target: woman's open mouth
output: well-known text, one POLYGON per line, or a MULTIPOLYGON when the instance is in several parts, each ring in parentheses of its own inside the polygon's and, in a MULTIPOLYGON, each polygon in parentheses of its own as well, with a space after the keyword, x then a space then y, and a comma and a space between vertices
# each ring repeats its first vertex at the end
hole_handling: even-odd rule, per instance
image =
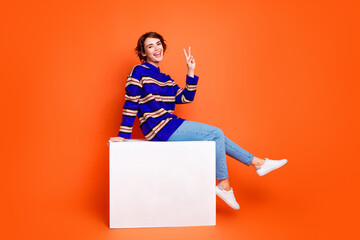
POLYGON ((156 53, 155 52, 154 57, 158 58, 161 57, 161 51, 156 53))

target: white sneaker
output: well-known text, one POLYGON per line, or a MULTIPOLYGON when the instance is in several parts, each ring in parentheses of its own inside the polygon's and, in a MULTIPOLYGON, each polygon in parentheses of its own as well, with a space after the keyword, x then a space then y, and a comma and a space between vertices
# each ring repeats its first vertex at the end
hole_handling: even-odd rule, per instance
POLYGON ((271 160, 267 158, 265 158, 265 163, 261 166, 255 166, 256 171, 259 176, 262 176, 272 171, 281 167, 287 163, 288 161, 287 159, 277 160, 271 160))
POLYGON ((219 183, 216 187, 216 195, 222 199, 224 201, 231 207, 236 210, 240 209, 240 207, 235 198, 234 193, 233 195, 233 191, 232 187, 229 191, 224 190, 219 183))

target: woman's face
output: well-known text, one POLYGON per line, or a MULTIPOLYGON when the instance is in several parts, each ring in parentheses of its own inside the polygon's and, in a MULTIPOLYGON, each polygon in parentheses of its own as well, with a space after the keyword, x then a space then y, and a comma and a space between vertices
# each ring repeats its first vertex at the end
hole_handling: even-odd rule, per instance
POLYGON ((163 46, 159 38, 146 38, 144 42, 145 52, 146 53, 142 53, 142 55, 147 57, 147 59, 146 61, 156 66, 158 66, 158 64, 163 58, 163 46))

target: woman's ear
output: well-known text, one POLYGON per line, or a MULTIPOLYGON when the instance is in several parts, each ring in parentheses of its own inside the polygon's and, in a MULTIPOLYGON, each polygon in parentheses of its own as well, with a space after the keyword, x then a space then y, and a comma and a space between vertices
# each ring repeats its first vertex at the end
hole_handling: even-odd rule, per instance
POLYGON ((141 55, 145 57, 147 55, 143 52, 141 52, 141 55))

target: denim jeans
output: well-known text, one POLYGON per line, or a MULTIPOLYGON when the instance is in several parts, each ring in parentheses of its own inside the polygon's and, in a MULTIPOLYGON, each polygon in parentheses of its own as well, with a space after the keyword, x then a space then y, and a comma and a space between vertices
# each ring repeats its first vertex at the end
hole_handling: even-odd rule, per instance
POLYGON ((216 141, 216 179, 221 180, 225 179, 229 177, 228 175, 226 161, 226 154, 245 164, 249 166, 252 161, 254 156, 246 151, 226 137, 221 129, 213 126, 201 123, 190 121, 184 121, 180 126, 170 137, 168 141, 216 141))

